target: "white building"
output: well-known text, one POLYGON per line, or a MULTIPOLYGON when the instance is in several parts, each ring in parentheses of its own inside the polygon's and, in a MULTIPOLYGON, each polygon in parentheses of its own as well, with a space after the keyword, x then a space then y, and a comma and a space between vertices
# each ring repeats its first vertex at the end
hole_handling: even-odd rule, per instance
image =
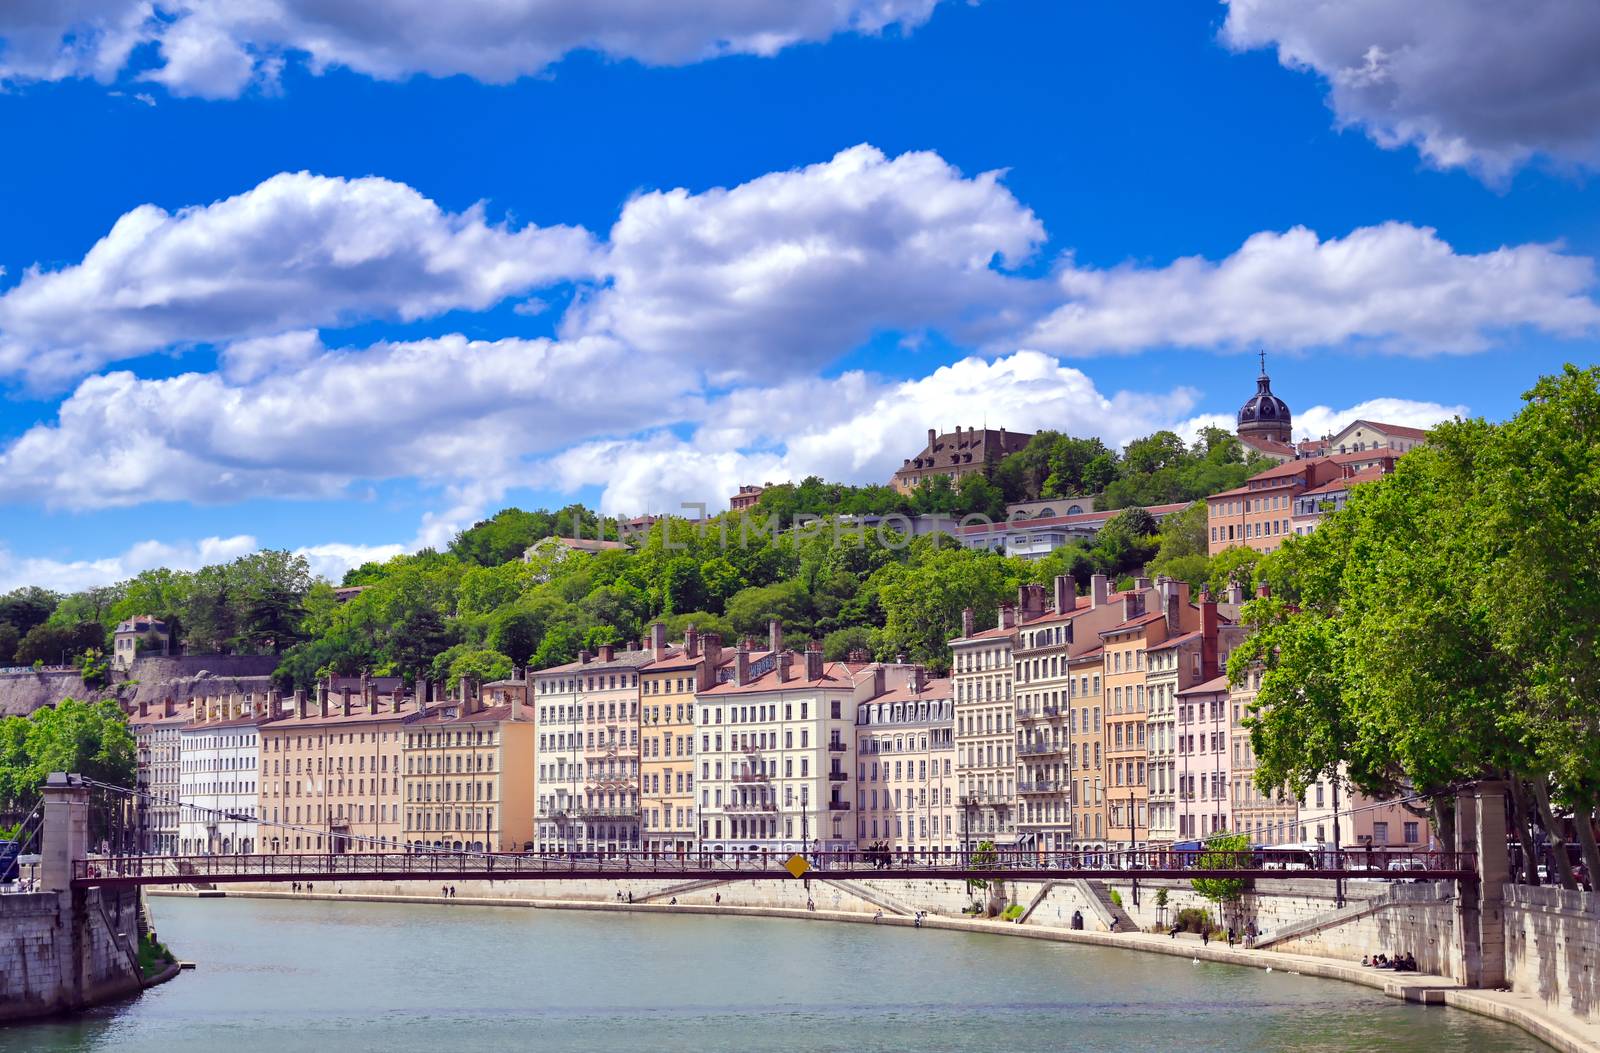
POLYGON ((619 650, 604 644, 596 655, 584 650, 577 661, 530 673, 536 729, 535 772, 535 842, 539 851, 617 852, 640 849, 640 669, 653 660, 652 650, 619 650))
POLYGON ((718 672, 719 683, 696 696, 700 711, 696 754, 703 847, 712 852, 814 853, 856 849, 856 787, 850 766, 856 755, 857 707, 885 693, 885 667, 852 662, 826 662, 815 640, 801 656, 787 650, 752 662, 750 640, 741 641, 732 663, 718 672))
POLYGON ((168 698, 153 707, 143 701, 128 717, 129 727, 135 738, 137 753, 137 786, 143 795, 138 803, 138 832, 135 848, 143 854, 177 855, 179 849, 180 833, 179 813, 181 730, 188 722, 189 706, 179 707, 168 698))
POLYGON ((273 718, 277 700, 271 696, 232 695, 197 700, 193 722, 180 729, 178 850, 180 855, 239 854, 254 852, 258 837, 259 751, 259 726, 273 718))

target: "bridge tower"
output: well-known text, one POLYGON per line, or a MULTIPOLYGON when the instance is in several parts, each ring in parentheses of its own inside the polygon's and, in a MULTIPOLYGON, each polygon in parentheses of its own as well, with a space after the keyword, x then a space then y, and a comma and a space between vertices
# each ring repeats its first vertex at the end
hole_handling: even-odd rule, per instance
POLYGON ((1511 876, 1505 813, 1506 785, 1496 781, 1483 781, 1464 789, 1456 799, 1456 851, 1476 855, 1476 874, 1456 881, 1456 911, 1452 961, 1453 978, 1465 986, 1494 989, 1506 986, 1506 958, 1504 904, 1504 887, 1511 876))

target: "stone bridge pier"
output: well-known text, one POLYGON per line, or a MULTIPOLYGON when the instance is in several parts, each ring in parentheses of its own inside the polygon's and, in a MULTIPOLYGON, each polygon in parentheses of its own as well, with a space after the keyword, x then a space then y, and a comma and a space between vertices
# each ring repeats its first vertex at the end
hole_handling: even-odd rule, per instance
POLYGON ((1477 867, 1475 875, 1457 880, 1453 965, 1453 978, 1464 986, 1495 989, 1507 986, 1505 887, 1511 876, 1505 812, 1507 787, 1502 782, 1487 781, 1474 784, 1456 797, 1456 850, 1476 855, 1477 867))
POLYGON ((78 775, 51 773, 44 787, 42 847, 37 891, 0 895, 0 1022, 82 1009, 136 992, 146 985, 137 955, 142 922, 137 889, 73 888, 75 865, 89 855, 89 790, 78 775))

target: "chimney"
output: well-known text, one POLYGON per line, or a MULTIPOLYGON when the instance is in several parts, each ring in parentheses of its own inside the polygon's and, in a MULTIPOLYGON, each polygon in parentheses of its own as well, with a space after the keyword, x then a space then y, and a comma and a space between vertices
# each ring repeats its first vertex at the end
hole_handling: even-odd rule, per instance
POLYGON ((1152 588, 1152 583, 1150 578, 1144 576, 1140 576, 1135 578, 1134 588, 1138 591, 1145 591, 1152 588))
POLYGON ((1074 609, 1076 605, 1075 583, 1071 575, 1057 575, 1054 579, 1054 608, 1057 613, 1065 613, 1074 609))
POLYGON ((1044 609, 1044 586, 1037 584, 1025 584, 1018 587, 1018 601, 1017 608, 1019 621, 1024 619, 1042 614, 1044 609))
POLYGON ((341 689, 341 694, 339 711, 339 715, 343 717, 350 717, 352 706, 351 702, 352 693, 350 688, 347 686, 341 689))
POLYGON ((1122 620, 1127 621, 1139 616, 1143 613, 1143 593, 1136 591, 1132 591, 1123 596, 1123 607, 1122 620))
POLYGON ((783 632, 781 619, 775 617, 769 620, 769 652, 776 653, 783 649, 783 632))
POLYGON ((599 651, 598 660, 602 663, 609 663, 613 661, 614 653, 614 648, 612 644, 607 643, 599 645, 599 651))
POLYGON ((324 718, 330 716, 330 705, 329 694, 326 688, 320 693, 317 715, 324 718))
POLYGON ((925 689, 927 681, 926 674, 926 668, 920 664, 912 666, 911 681, 911 690, 915 693, 919 694, 925 689))
POLYGON ((928 446, 930 454, 933 451, 937 437, 936 429, 932 428, 928 428, 928 446))
POLYGON ((871 667, 871 689, 868 697, 876 698, 884 694, 886 689, 886 669, 881 663, 871 667))
POLYGON ((1201 627, 1201 682, 1209 681, 1220 674, 1218 658, 1218 615, 1216 603, 1203 593, 1200 605, 1201 627))
POLYGON ((1269 584, 1264 580, 1257 585, 1256 596, 1260 598, 1266 598, 1270 596, 1271 592, 1269 584))
POLYGON ((650 647, 654 661, 660 661, 664 659, 666 651, 666 626, 664 622, 656 621, 650 627, 650 647))
POLYGON ((705 658, 705 667, 709 681, 714 682, 716 669, 720 666, 722 654, 722 643, 720 634, 714 633, 707 633, 701 640, 705 658))
POLYGON ((745 686, 749 681, 749 660, 750 656, 747 639, 740 639, 735 654, 734 669, 735 675, 734 680, 735 686, 745 686))
POLYGON ((820 680, 823 675, 823 655, 820 641, 810 640, 805 653, 805 676, 808 681, 820 680))
POLYGON ((1208 583, 1203 582, 1200 587, 1200 601, 1202 603, 1211 601, 1211 596, 1208 583))
POLYGON ((176 702, 170 696, 163 701, 163 711, 162 715, 169 718, 175 716, 176 712, 176 702))
POLYGON ((1226 591, 1227 602, 1231 604, 1238 605, 1244 603, 1244 591, 1242 585, 1234 581, 1230 581, 1229 585, 1226 591))
POLYGON ((590 663, 594 657, 588 650, 584 649, 579 651, 578 657, 579 663, 585 665, 590 663))
POLYGON ((138 705, 138 716, 141 718, 147 718, 149 714, 149 710, 148 701, 141 700, 138 705))
POLYGON ((700 657, 701 639, 694 625, 690 624, 686 627, 685 638, 685 654, 691 658, 700 657))
POLYGON ((1104 573, 1096 573, 1091 576, 1090 585, 1090 591, 1091 607, 1098 608, 1107 604, 1109 595, 1109 579, 1104 573))
POLYGON ((1003 629, 1010 629, 1014 627, 1016 611, 1010 604, 1001 604, 998 609, 998 628, 1003 629))
POLYGON ((778 654, 776 661, 777 678, 780 683, 787 683, 791 677, 791 666, 793 658, 792 652, 784 651, 778 654))
POLYGON ((962 610, 961 618, 962 632, 962 638, 969 638, 973 635, 974 629, 974 611, 972 607, 967 607, 962 610))

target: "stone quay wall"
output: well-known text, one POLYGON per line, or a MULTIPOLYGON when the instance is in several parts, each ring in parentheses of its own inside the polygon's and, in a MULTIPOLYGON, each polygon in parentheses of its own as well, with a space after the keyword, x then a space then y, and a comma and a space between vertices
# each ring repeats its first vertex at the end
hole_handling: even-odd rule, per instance
POLYGON ((0 991, 0 1021, 17 1020, 71 1011, 133 994, 145 985, 136 960, 141 921, 138 890, 83 890, 0 895, 0 991))
POLYGON ((1513 990, 1536 995, 1544 1004, 1585 1020, 1600 1020, 1600 895, 1556 888, 1507 885, 1505 897, 1506 961, 1507 978, 1513 990))

